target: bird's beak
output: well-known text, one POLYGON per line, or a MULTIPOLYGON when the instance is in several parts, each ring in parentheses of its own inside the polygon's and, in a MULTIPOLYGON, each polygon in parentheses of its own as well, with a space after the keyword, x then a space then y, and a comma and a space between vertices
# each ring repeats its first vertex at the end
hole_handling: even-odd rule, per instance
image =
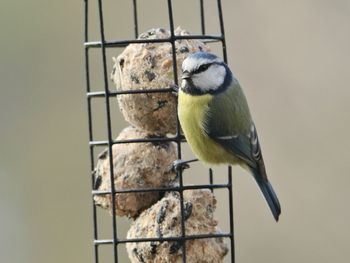
POLYGON ((192 75, 191 73, 187 71, 183 71, 182 76, 181 78, 185 80, 188 79, 189 79, 193 76, 192 75))

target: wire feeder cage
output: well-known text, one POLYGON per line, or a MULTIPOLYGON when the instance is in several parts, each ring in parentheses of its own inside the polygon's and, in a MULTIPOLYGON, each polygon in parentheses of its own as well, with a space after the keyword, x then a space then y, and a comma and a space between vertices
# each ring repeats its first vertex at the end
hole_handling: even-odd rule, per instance
POLYGON ((122 39, 110 41, 106 41, 104 23, 103 0, 96 0, 98 7, 98 15, 100 40, 89 41, 89 3, 94 1, 84 0, 84 13, 85 17, 84 24, 85 29, 84 34, 85 60, 86 88, 88 115, 90 156, 91 164, 90 168, 92 173, 92 196, 104 195, 108 194, 112 196, 125 193, 156 192, 175 191, 179 193, 181 217, 180 223, 181 229, 181 235, 172 237, 142 238, 129 239, 118 236, 118 220, 116 214, 116 205, 113 201, 111 205, 112 219, 112 239, 99 239, 98 229, 97 210, 96 204, 93 199, 93 213, 94 257, 95 263, 101 263, 101 258, 100 247, 107 245, 113 245, 113 256, 107 261, 116 263, 121 262, 120 256, 118 252, 118 245, 129 243, 144 242, 153 242, 176 241, 181 245, 182 258, 182 262, 186 262, 186 241, 198 239, 217 238, 228 239, 230 251, 229 256, 230 262, 235 262, 234 239, 234 226, 232 192, 232 173, 231 166, 228 166, 227 173, 227 183, 215 184, 213 178, 213 170, 209 168, 209 184, 184 185, 182 170, 177 171, 178 186, 147 189, 116 189, 114 182, 113 159, 113 155, 112 148, 114 144, 143 143, 150 142, 154 143, 165 142, 175 142, 177 147, 177 158, 182 159, 182 143, 186 142, 180 131, 180 125, 178 119, 176 126, 176 135, 171 137, 157 138, 147 138, 118 140, 114 140, 112 136, 112 128, 111 105, 110 98, 114 99, 118 96, 125 94, 160 93, 165 92, 173 92, 172 88, 165 89, 113 91, 109 90, 109 73, 107 69, 107 63, 106 48, 120 48, 125 47, 130 44, 157 43, 170 43, 172 50, 172 65, 174 80, 174 84, 178 84, 175 43, 176 41, 185 39, 194 40, 202 40, 204 43, 213 42, 221 43, 223 59, 227 63, 227 57, 222 7, 221 0, 216 1, 219 24, 219 35, 206 35, 205 9, 204 0, 199 0, 201 33, 200 35, 193 35, 183 36, 175 35, 173 12, 173 0, 165 0, 163 5, 167 5, 168 18, 170 34, 170 38, 154 39, 137 39, 139 31, 137 0, 132 0, 134 32, 135 39, 122 39), (209 189, 213 192, 216 189, 222 189, 226 190, 228 197, 227 209, 229 220, 229 232, 210 234, 187 235, 185 229, 185 212, 183 191, 192 189, 209 189), (95 165, 95 152, 97 146, 106 146, 108 150, 109 164, 109 172, 111 184, 111 191, 100 191, 95 189, 95 177, 93 173, 95 165), (93 133, 93 124, 92 115, 93 107, 92 100, 104 98, 107 136, 106 140, 95 140, 93 133), (90 73, 91 59, 89 54, 92 49, 100 49, 102 60, 103 83, 104 89, 101 91, 92 91, 90 77, 90 73))

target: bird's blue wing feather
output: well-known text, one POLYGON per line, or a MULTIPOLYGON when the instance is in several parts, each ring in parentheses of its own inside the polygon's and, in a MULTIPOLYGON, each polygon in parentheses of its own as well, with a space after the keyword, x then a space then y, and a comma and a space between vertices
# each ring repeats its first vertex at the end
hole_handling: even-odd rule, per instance
POLYGON ((249 167, 256 168, 256 162, 253 155, 253 147, 251 139, 252 127, 255 128, 250 116, 249 109, 244 95, 237 82, 235 85, 231 87, 225 92, 214 97, 206 112, 206 116, 204 128, 208 136, 238 158, 244 161, 249 167))

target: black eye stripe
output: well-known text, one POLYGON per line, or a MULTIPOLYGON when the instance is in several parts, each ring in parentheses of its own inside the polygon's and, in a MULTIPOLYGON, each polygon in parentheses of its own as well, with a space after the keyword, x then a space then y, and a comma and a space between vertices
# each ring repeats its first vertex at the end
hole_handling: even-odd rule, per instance
POLYGON ((197 74, 203 72, 209 68, 213 63, 206 63, 208 64, 204 64, 202 65, 193 72, 195 74, 197 74))

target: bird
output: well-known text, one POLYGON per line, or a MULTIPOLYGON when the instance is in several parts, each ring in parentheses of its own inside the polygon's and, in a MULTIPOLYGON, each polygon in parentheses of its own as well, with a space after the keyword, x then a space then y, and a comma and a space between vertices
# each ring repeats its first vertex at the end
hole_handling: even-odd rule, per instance
POLYGON ((278 221, 281 211, 281 207, 276 194, 268 179, 256 128, 252 119, 246 98, 240 85, 228 66, 221 58, 212 53, 200 51, 189 55, 182 63, 182 69, 181 84, 178 91, 178 118, 185 137, 193 152, 200 160, 209 165, 217 165, 221 164, 238 165, 250 171, 261 191, 276 221, 278 221))

